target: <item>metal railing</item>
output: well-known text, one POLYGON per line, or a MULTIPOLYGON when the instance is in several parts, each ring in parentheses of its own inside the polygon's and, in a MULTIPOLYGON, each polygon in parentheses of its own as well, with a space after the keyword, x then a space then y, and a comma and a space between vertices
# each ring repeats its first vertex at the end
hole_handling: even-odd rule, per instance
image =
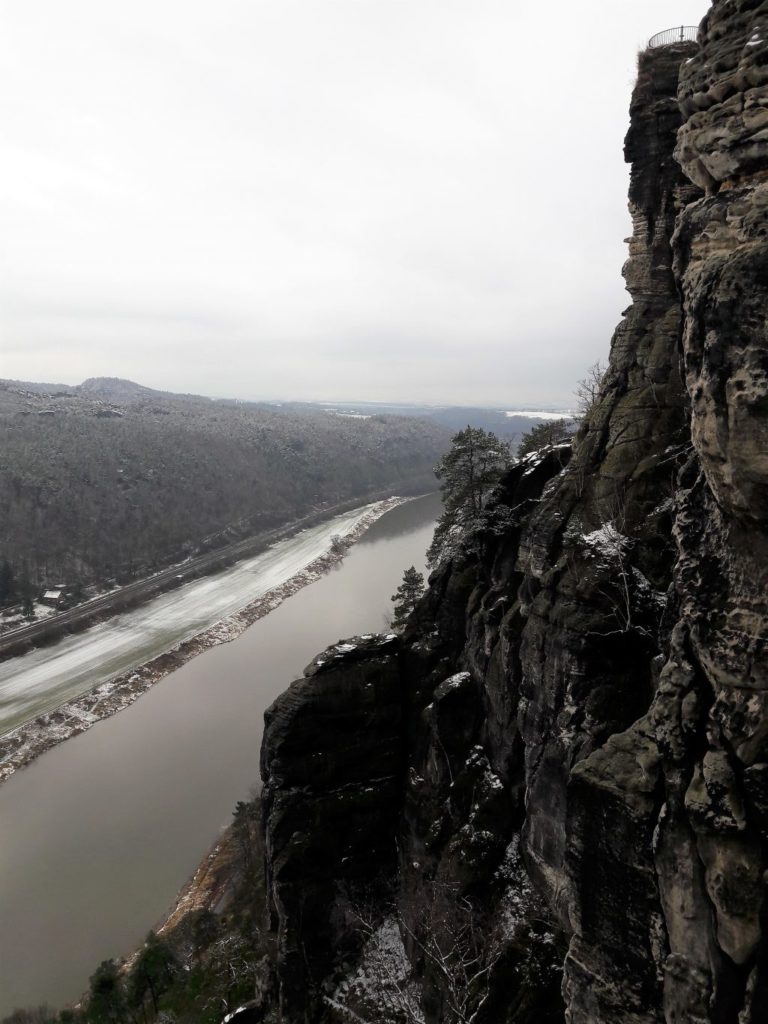
POLYGON ((680 27, 671 28, 656 34, 649 39, 648 48, 672 45, 687 42, 698 42, 698 26, 678 26, 680 27))

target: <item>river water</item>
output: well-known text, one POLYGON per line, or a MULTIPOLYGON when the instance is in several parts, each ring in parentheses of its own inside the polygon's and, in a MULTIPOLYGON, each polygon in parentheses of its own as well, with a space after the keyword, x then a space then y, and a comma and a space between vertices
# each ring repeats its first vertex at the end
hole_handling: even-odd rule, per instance
POLYGON ((300 591, 232 642, 210 649, 164 679, 129 708, 47 753, 0 787, 0 1017, 17 1007, 47 1002, 55 1007, 79 997, 100 960, 127 954, 157 922, 229 820, 236 800, 246 798, 257 779, 264 710, 321 648, 353 634, 382 630, 404 568, 414 564, 421 572, 440 502, 433 494, 396 508, 377 521, 331 573, 300 591))

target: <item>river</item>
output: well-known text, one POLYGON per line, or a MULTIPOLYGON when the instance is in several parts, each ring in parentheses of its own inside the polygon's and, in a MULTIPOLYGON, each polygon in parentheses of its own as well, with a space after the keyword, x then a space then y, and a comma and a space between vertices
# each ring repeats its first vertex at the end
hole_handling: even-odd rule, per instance
POLYGON ((0 1017, 17 1007, 47 1003, 57 1007, 80 996, 99 961, 127 954, 159 919, 229 819, 236 800, 246 798, 257 779, 264 710, 319 650, 343 637, 382 629, 403 569, 413 564, 421 570, 440 505, 436 494, 397 507, 375 522, 335 570, 302 590, 230 643, 209 649, 164 679, 132 706, 45 754, 0 786, 0 1017))
POLYGON ((327 550, 332 534, 345 535, 355 527, 371 506, 365 506, 340 515, 271 545, 267 550, 210 576, 190 581, 178 589, 159 596, 132 611, 120 613, 88 629, 63 638, 53 645, 38 648, 25 655, 0 662, 0 735, 130 669, 153 658, 214 624, 287 580, 327 550))

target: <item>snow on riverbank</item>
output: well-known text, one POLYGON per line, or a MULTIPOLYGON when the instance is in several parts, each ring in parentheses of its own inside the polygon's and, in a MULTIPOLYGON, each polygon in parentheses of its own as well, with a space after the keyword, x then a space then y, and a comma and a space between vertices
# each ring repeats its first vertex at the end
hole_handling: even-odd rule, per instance
POLYGON ((255 622, 268 614, 299 590, 318 579, 343 559, 346 547, 357 541, 376 520, 408 499, 394 497, 371 505, 343 535, 344 547, 333 547, 329 536, 327 550, 288 578, 276 583, 258 598, 197 634, 175 645, 165 652, 143 664, 108 680, 89 691, 37 717, 0 738, 0 784, 21 768, 52 747, 88 729, 97 722, 124 709, 161 679, 203 651, 236 638, 255 622))

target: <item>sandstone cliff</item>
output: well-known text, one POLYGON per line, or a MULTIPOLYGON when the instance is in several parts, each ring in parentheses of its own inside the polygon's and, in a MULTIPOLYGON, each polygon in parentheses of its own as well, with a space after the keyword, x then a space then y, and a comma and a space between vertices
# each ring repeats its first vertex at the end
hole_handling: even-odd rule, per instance
POLYGON ((574 444, 530 457, 511 471, 497 494, 511 524, 503 533, 467 536, 461 553, 435 575, 403 638, 365 639, 334 649, 272 706, 263 751, 270 898, 280 954, 281 1007, 284 1021, 397 1020, 511 1022, 756 1024, 768 1020, 768 947, 764 874, 768 865, 768 345, 768 1, 718 0, 701 26, 699 43, 660 47, 641 55, 625 150, 631 165, 630 204, 634 227, 624 276, 633 301, 612 339, 608 374, 574 444), (389 934, 390 967, 382 971, 378 949, 389 934), (464 1002, 450 976, 463 977, 464 1002))

